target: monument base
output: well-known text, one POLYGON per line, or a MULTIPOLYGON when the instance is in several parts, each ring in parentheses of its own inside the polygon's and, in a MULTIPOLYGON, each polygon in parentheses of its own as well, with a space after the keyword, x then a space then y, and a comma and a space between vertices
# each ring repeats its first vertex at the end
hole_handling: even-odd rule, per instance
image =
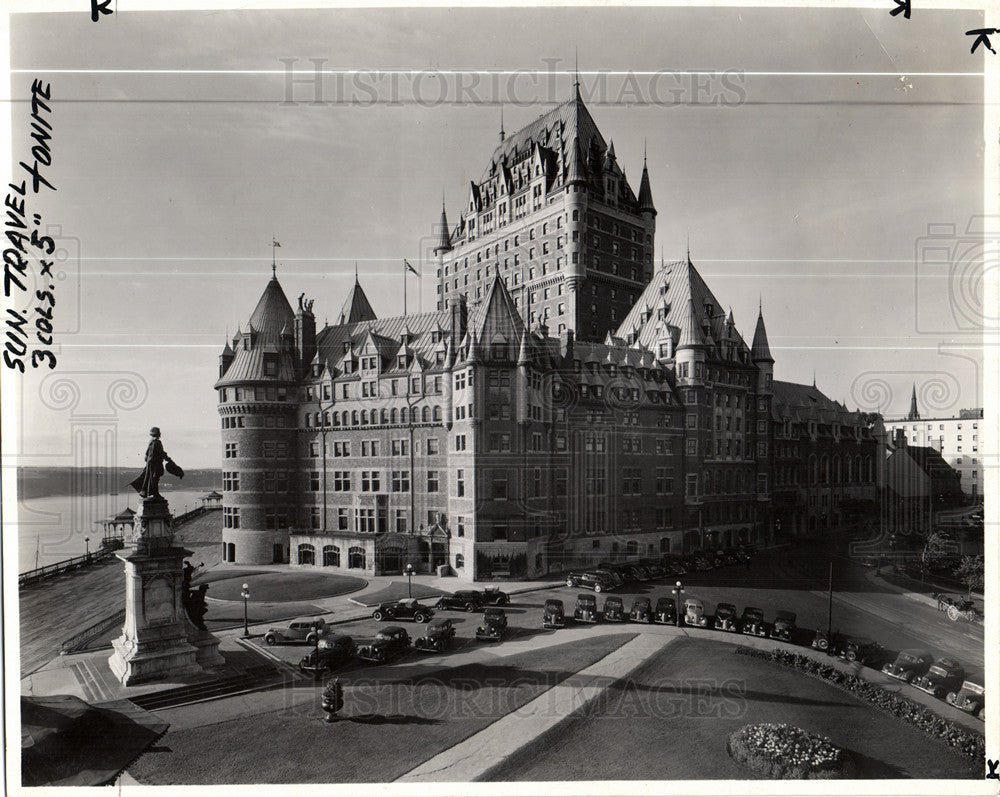
POLYGON ((218 650, 220 642, 216 637, 208 631, 196 627, 189 621, 187 625, 187 641, 196 648, 196 661, 203 669, 210 669, 225 664, 225 659, 218 650))
POLYGON ((110 668, 119 682, 126 686, 144 683, 177 679, 201 674, 203 670, 197 659, 199 650, 184 638, 167 641, 139 643, 122 636, 111 642, 115 652, 108 660, 110 668))

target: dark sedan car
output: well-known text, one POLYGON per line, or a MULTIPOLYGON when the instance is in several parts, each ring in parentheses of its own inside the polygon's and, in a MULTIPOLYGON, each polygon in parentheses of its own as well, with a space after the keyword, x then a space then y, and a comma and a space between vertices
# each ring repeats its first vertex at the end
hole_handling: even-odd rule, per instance
POLYGON ((653 623, 662 624, 677 625, 677 609, 676 602, 673 598, 667 597, 659 597, 656 603, 653 616, 653 623))
POLYGON ((755 607, 745 607, 740 624, 740 629, 743 634, 763 637, 767 635, 767 631, 762 610, 755 607))
POLYGON ((595 596, 590 594, 581 594, 577 596, 576 605, 574 613, 574 619, 578 622, 594 624, 598 622, 597 604, 595 596))
POLYGON ((605 599, 602 611, 602 619, 606 622, 624 622, 625 618, 624 605, 620 596, 610 596, 605 599))
POLYGON ((417 638, 414 643, 414 647, 418 649, 436 653, 445 651, 456 634, 454 626, 451 619, 444 618, 431 621, 428 625, 425 636, 417 638))
POLYGON ((380 630, 372 643, 360 646, 357 651, 358 658, 375 663, 383 663, 399 656, 406 652, 411 647, 411 639, 405 629, 397 626, 389 626, 380 630))
POLYGON ((422 604, 416 599, 410 598, 396 601, 381 603, 371 615, 376 621, 403 619, 411 619, 418 623, 423 623, 434 617, 434 611, 429 607, 422 604))
POLYGON ((354 656, 358 648, 350 636, 339 634, 320 639, 317 648, 301 659, 298 665, 300 671, 319 677, 349 662, 354 656))
POLYGON ((641 564, 649 573, 651 580, 658 580, 663 578, 667 575, 666 570, 659 562, 646 561, 641 564))
POLYGON ((630 619, 635 622, 641 622, 650 623, 652 620, 652 610, 650 598, 640 597, 635 599, 632 605, 630 613, 630 619))
POLYGON ((910 649, 900 652, 894 662, 885 664, 882 669, 885 674, 902 681, 910 682, 925 674, 934 660, 934 654, 928 651, 910 649))
POLYGON ((925 675, 919 677, 912 682, 913 686, 935 696, 940 699, 944 699, 949 692, 958 692, 965 678, 965 670, 956 660, 942 656, 936 660, 925 675))
POLYGON ((544 628, 563 628, 565 624, 564 603, 558 599, 546 599, 544 606, 542 624, 544 628))
POLYGON ((595 574, 603 577, 615 588, 622 586, 625 582, 624 576, 616 570, 612 570, 607 568, 599 567, 594 572, 595 574))
POLYGON ((714 616, 714 629, 735 632, 737 631, 737 611, 736 606, 730 603, 719 603, 716 608, 714 616))
POLYGON ((506 631, 508 625, 505 610, 498 607, 487 607, 484 612, 482 624, 476 629, 476 639, 482 641, 500 641, 506 631))
POLYGON ((491 605, 504 606, 510 604, 510 598, 508 594, 500 589, 496 586, 487 586, 482 592, 478 593, 481 599, 481 603, 485 606, 491 605))
POLYGON ((469 612, 481 611, 483 607, 483 602, 480 593, 474 590, 462 590, 449 595, 443 595, 435 605, 436 609, 466 611, 469 612))
POLYGON ((985 720, 985 691, 984 686, 971 681, 965 681, 957 692, 949 692, 946 697, 946 701, 957 708, 985 720))
POLYGON ((796 628, 796 614, 785 610, 778 610, 775 615, 775 618, 771 633, 771 637, 785 641, 791 642, 796 628))
POLYGON ((606 577, 591 571, 585 572, 572 572, 568 575, 565 583, 567 587, 576 588, 582 587, 592 589, 598 593, 612 588, 612 583, 606 577))
POLYGON ((879 643, 867 638, 849 637, 836 639, 837 656, 849 662, 857 662, 868 667, 875 666, 885 659, 884 650, 879 643))

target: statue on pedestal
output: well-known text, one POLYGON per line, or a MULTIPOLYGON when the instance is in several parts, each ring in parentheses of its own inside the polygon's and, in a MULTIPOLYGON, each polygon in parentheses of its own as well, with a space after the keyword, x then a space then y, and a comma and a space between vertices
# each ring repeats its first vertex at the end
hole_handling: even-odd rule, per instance
POLYGON ((151 438, 145 454, 145 466, 141 474, 129 484, 137 490, 142 498, 152 497, 161 498, 158 488, 159 479, 165 471, 183 479, 183 470, 173 462, 166 453, 160 440, 161 430, 157 427, 153 427, 150 431, 151 438))

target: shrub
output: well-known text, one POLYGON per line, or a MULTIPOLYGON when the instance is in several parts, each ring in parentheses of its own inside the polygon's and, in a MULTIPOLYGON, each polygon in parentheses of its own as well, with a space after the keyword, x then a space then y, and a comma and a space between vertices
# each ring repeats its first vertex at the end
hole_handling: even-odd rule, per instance
POLYGON ((982 734, 978 734, 943 718, 928 708, 866 681, 854 674, 848 674, 803 655, 779 649, 764 651, 738 646, 735 653, 772 661, 822 679, 851 693, 874 707, 922 730, 930 736, 947 744, 967 757, 981 761, 985 759, 985 739, 982 734))
POLYGON ((727 749, 731 757, 757 773, 771 778, 788 779, 828 779, 851 777, 854 773, 854 765, 848 753, 835 745, 827 738, 787 724, 761 723, 745 726, 731 734, 728 740, 727 749))

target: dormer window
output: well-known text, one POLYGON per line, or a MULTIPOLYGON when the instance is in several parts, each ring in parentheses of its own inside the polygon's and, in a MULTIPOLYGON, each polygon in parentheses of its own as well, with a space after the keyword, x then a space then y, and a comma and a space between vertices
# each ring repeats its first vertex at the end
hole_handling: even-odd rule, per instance
POLYGON ((277 376, 278 366, 277 355, 269 353, 264 355, 263 362, 263 368, 264 376, 268 376, 270 377, 277 376))
POLYGON ((351 345, 350 342, 345 342, 343 345, 343 352, 345 353, 349 353, 351 349, 351 345))

